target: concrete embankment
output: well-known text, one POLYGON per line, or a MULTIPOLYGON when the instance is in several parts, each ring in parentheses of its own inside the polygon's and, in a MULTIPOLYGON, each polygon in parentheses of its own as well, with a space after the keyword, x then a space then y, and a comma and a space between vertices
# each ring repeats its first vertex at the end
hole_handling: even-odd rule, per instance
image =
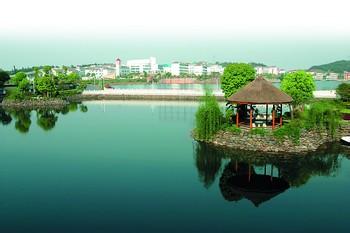
MULTIPOLYGON (((84 91, 80 97, 83 100, 94 100, 98 99, 115 100, 126 100, 130 99, 135 100, 143 99, 156 100, 197 100, 204 95, 204 91, 199 89, 106 89, 104 90, 88 90, 84 91)), ((314 92, 314 97, 320 99, 332 99, 336 98, 336 92, 333 90, 320 90, 314 92)), ((220 100, 224 100, 224 93, 220 90, 214 90, 212 94, 220 100)))

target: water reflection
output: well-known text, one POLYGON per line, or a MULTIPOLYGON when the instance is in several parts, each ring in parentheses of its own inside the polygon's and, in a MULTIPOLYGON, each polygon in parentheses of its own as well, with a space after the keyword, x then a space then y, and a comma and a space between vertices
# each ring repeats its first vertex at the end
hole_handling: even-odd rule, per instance
POLYGON ((326 145, 317 152, 312 153, 305 155, 282 155, 262 154, 250 152, 236 151, 219 149, 206 144, 196 143, 194 148, 196 165, 200 180, 203 184, 205 188, 209 188, 219 175, 219 185, 221 193, 225 200, 230 201, 238 201, 244 199, 250 200, 255 206, 259 205, 282 193, 290 187, 296 188, 306 184, 313 176, 336 176, 343 158, 349 158, 349 149, 338 144, 332 144, 326 145))
POLYGON ((78 110, 78 109, 82 112, 87 112, 88 110, 87 106, 81 103, 70 103, 70 104, 60 108, 51 109, 47 108, 42 108, 34 110, 16 108, 12 109, 4 109, 0 107, 0 125, 9 125, 14 120, 14 126, 17 131, 24 134, 29 132, 32 121, 32 117, 36 115, 36 122, 39 127, 45 131, 52 130, 55 126, 58 120, 60 114, 65 115, 70 112, 74 112, 78 110))

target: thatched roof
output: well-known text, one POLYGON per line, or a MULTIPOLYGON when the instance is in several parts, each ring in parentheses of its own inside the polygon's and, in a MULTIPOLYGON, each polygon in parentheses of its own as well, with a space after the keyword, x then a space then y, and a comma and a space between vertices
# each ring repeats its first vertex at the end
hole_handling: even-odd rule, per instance
POLYGON ((270 82, 261 77, 257 77, 256 79, 239 90, 234 94, 228 98, 228 101, 236 103, 264 104, 277 104, 288 103, 292 102, 292 98, 288 95, 277 88, 270 82))

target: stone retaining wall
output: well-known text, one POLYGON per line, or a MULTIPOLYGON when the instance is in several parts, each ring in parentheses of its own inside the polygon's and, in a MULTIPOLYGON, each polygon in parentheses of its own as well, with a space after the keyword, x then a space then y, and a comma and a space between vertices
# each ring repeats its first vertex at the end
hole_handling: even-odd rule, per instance
POLYGON ((275 138, 270 129, 266 135, 252 135, 249 130, 243 130, 238 135, 228 131, 220 131, 213 137, 214 138, 206 142, 217 146, 242 150, 275 153, 305 153, 318 150, 317 149, 321 146, 326 143, 335 141, 339 141, 342 136, 350 136, 350 125, 345 125, 337 132, 337 136, 333 138, 325 131, 318 131, 314 130, 302 132, 300 139, 300 143, 296 144, 291 140, 285 137, 282 141, 275 138))
POLYGON ((61 99, 38 99, 36 100, 23 100, 19 101, 13 100, 5 100, 2 102, 0 104, 1 107, 9 109, 9 108, 18 109, 18 108, 23 109, 38 109, 42 108, 59 109, 69 104, 69 102, 61 99))

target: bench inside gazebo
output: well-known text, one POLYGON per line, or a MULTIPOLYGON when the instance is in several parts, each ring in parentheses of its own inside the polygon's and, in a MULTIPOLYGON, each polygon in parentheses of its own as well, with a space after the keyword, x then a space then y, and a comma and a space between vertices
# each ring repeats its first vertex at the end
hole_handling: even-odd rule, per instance
POLYGON ((276 87, 270 82, 266 80, 262 77, 257 77, 257 78, 239 90, 234 94, 227 99, 231 104, 236 105, 236 114, 235 118, 237 127, 247 127, 251 128, 258 127, 272 127, 273 130, 277 126, 283 126, 283 121, 282 117, 283 113, 283 104, 289 104, 292 102, 292 98, 288 95, 276 87))

